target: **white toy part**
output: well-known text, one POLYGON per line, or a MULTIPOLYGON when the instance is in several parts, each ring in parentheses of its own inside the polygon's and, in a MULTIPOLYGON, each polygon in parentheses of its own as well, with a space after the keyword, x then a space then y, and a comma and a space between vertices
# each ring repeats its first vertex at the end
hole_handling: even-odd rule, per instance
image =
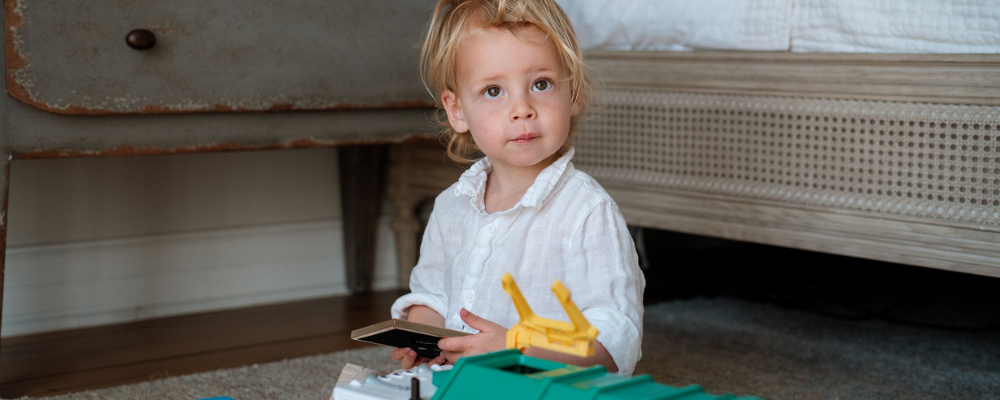
POLYGON ((392 373, 384 376, 368 375, 362 380, 353 380, 348 384, 335 387, 330 400, 411 400, 411 384, 413 377, 419 381, 419 399, 427 399, 432 398, 437 389, 432 382, 433 372, 451 369, 453 366, 429 366, 425 364, 410 369, 392 373))

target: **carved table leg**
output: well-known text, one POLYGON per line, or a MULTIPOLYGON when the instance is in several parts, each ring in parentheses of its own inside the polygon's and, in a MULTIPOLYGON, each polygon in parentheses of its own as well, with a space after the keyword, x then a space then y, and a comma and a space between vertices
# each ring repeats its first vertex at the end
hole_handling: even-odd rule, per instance
POLYGON ((396 216, 392 225, 395 236, 397 264, 397 276, 398 288, 403 289, 409 288, 409 282, 410 274, 417 261, 418 247, 418 239, 420 224, 415 214, 416 209, 419 202, 410 197, 392 199, 396 210, 396 216))
POLYGON ((418 261, 419 239, 422 227, 421 219, 417 214, 417 208, 424 200, 431 200, 457 180, 466 167, 447 161, 443 148, 435 139, 421 142, 417 141, 395 145, 391 149, 387 196, 393 203, 396 209, 396 215, 392 227, 394 231, 396 247, 398 288, 408 290, 411 271, 418 261))
POLYGON ((338 153, 340 178, 346 274, 348 289, 353 293, 363 293, 371 291, 374 278, 374 264, 377 224, 382 198, 383 172, 387 163, 386 145, 364 145, 362 146, 344 146, 339 148, 338 153))
POLYGON ((415 213, 420 197, 410 187, 410 175, 414 166, 412 162, 413 158, 412 147, 405 144, 392 146, 390 160, 387 196, 394 204, 396 211, 396 216, 392 225, 396 246, 397 274, 397 288, 402 289, 408 289, 410 274, 417 261, 417 251, 418 247, 417 238, 419 234, 420 225, 415 213))

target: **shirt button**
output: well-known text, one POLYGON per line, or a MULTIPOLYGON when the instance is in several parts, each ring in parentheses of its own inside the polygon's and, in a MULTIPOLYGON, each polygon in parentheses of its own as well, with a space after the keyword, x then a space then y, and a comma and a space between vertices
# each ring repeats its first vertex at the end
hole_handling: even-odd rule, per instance
POLYGON ((496 232, 497 230, 496 226, 493 224, 488 224, 485 229, 488 234, 492 234, 496 232))
POLYGON ((475 298, 475 292, 473 291, 466 291, 464 296, 466 303, 473 303, 473 302, 475 298))

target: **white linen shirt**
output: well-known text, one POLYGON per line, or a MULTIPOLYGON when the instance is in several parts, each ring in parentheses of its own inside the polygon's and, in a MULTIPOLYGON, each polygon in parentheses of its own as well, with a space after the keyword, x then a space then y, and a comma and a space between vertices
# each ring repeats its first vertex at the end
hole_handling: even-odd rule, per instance
POLYGON ((541 172, 519 202, 509 210, 489 214, 485 211, 484 196, 488 173, 493 165, 488 158, 481 159, 462 175, 458 181, 437 197, 423 237, 420 258, 410 277, 411 292, 397 299, 391 309, 392 318, 406 318, 411 304, 426 305, 444 317, 446 328, 475 333, 460 319, 459 310, 463 308, 509 329, 521 320, 510 297, 503 289, 501 278, 505 272, 510 272, 533 312, 544 318, 570 321, 551 289, 554 280, 560 280, 569 290, 573 301, 599 333, 598 338, 613 358, 621 375, 630 376, 641 354, 644 277, 640 271, 634 245, 616 203, 592 177, 575 169, 570 161, 575 151, 571 150, 541 172))

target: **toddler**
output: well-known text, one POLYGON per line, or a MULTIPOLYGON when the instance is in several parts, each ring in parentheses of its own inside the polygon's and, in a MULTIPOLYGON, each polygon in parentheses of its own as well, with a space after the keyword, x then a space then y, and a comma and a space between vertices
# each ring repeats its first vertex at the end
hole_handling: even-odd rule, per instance
POLYGON ((391 308, 393 317, 475 334, 439 340, 441 355, 433 360, 421 359, 412 349, 396 348, 391 355, 406 369, 423 362, 452 363, 461 357, 504 349, 507 330, 520 319, 500 280, 506 271, 512 274, 532 310, 541 317, 568 321, 568 317, 549 287, 558 279, 571 291, 573 301, 598 331, 595 356, 582 358, 535 348, 525 349, 529 355, 577 365, 603 365, 610 371, 630 376, 641 354, 643 279, 632 240, 616 204, 595 180, 572 166, 571 136, 590 90, 576 36, 566 15, 553 0, 439 0, 424 44, 420 66, 447 121, 441 121, 448 133, 448 153, 453 159, 469 161, 480 152, 483 156, 437 198, 423 237, 420 258, 410 277, 411 293, 398 298, 391 308))

